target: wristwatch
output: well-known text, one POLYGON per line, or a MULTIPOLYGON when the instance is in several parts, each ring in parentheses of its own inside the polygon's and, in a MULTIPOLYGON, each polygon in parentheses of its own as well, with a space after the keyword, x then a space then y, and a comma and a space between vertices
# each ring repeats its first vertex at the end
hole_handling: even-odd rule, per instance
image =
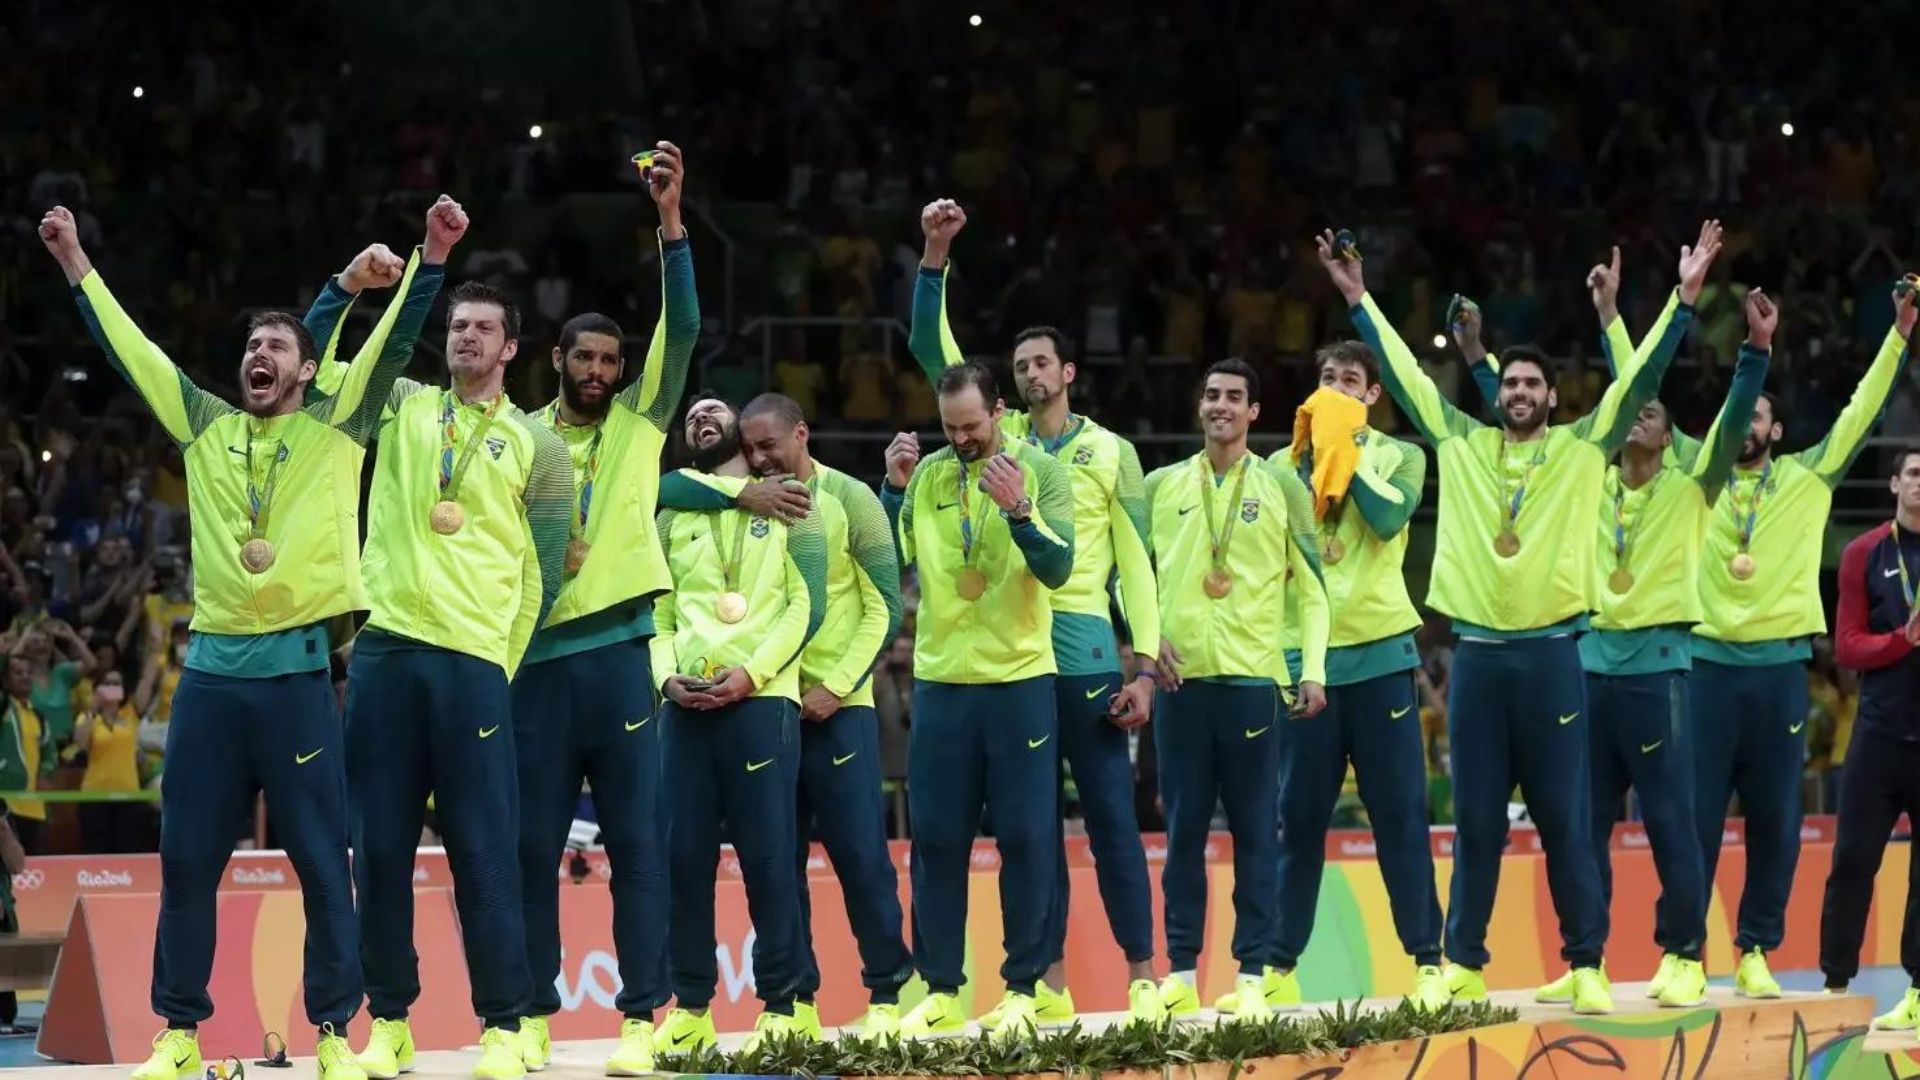
POLYGON ((1003 516, 1011 523, 1024 523, 1030 520, 1032 509, 1032 502, 1030 497, 1023 496, 1011 511, 1002 511, 1003 516))

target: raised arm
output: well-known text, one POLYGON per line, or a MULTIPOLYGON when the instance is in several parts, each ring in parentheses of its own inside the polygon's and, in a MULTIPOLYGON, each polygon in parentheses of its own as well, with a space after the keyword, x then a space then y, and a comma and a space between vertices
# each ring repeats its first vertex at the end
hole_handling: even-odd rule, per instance
POLYGON ((680 210, 684 179, 684 157, 677 146, 663 141, 657 145, 647 177, 649 194, 657 204, 661 224, 657 235, 660 246, 662 308, 639 379, 615 398, 617 404, 643 415, 661 431, 666 432, 684 392, 701 323, 691 250, 680 210))
POLYGON ((75 220, 65 207, 55 207, 45 215, 38 229, 44 244, 63 269, 84 322, 114 368, 136 389, 173 441, 184 447, 217 418, 235 411, 232 406, 194 384, 158 347, 141 332, 107 288, 79 243, 75 220))
POLYGON ((1357 253, 1336 252, 1333 232, 1329 230, 1314 238, 1321 264, 1347 303, 1354 327, 1381 361, 1382 382, 1425 438, 1432 442, 1463 435, 1483 425, 1447 402, 1390 322, 1382 314, 1367 293, 1361 261, 1357 253))
POLYGON ((951 243, 967 222, 965 211, 952 199, 938 199, 923 208, 921 222, 925 243, 914 290, 909 345, 911 352, 931 381, 937 381, 944 368, 964 363, 965 358, 952 334, 945 307, 945 284, 951 243))
POLYGON ((1390 540, 1404 530, 1421 501, 1427 469, 1427 456, 1419 446, 1395 439, 1400 458, 1393 471, 1385 477, 1377 476, 1367 469, 1356 469, 1349 496, 1370 531, 1383 540, 1390 540))
POLYGON ((878 497, 865 485, 849 478, 835 487, 845 512, 855 580, 862 600, 862 615, 842 656, 821 679, 821 685, 842 700, 860 688, 867 680, 877 660, 896 635, 903 614, 898 557, 888 519, 878 497))
POLYGON ((1685 463, 1689 473, 1702 488, 1708 505, 1712 505, 1729 479, 1748 431, 1755 406, 1763 389, 1770 361, 1771 338, 1777 325, 1778 310, 1769 297, 1756 287, 1748 292, 1746 301, 1749 335, 1740 350, 1728 395, 1703 442, 1682 448, 1694 452, 1685 463))
MULTIPOLYGON (((1619 369, 1593 412, 1575 423, 1578 433, 1610 454, 1621 447, 1640 409, 1656 397, 1667 370, 1694 317, 1694 307, 1709 271, 1722 246, 1723 230, 1717 219, 1703 221, 1696 243, 1682 246, 1677 268, 1679 284, 1653 327, 1625 367, 1619 369)), ((1617 345, 1627 337, 1618 315, 1619 257, 1616 246, 1611 267, 1595 266, 1587 280, 1605 330, 1603 348, 1609 355, 1610 364, 1618 364, 1617 345)))
POLYGON ((912 512, 913 488, 918 479, 917 466, 920 456, 917 435, 901 431, 896 435, 885 452, 886 476, 880 495, 880 499, 895 535, 900 568, 904 570, 915 562, 912 512))
POLYGON ((1911 290, 1895 289, 1896 318, 1876 357, 1827 435, 1815 446, 1794 456, 1821 477, 1831 488, 1839 484, 1865 444, 1866 438, 1878 422, 1892 388, 1905 364, 1909 353, 1908 343, 1916 317, 1915 295, 1911 290))

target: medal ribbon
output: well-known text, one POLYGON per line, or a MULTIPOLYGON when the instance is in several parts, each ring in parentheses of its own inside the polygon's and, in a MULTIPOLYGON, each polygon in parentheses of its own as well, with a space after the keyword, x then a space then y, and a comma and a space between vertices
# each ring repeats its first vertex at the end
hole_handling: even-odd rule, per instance
POLYGON ((715 550, 721 561, 725 591, 737 591, 737 584, 748 521, 752 515, 746 512, 740 512, 737 517, 731 544, 731 557, 720 541, 717 527, 712 533, 715 550))
MULTIPOLYGON (((595 432, 588 451, 584 472, 576 481, 576 514, 573 535, 583 537, 586 530, 600 459, 600 451, 605 428, 605 423, 594 424, 595 432)), ((546 420, 557 435, 563 426, 570 426, 559 415, 557 405, 550 405, 546 411, 546 420)))
POLYGON ((1917 586, 1910 574, 1900 544, 1900 531, 1896 520, 1891 526, 1891 533, 1894 544, 1894 553, 1899 575, 1903 595, 1909 614, 1915 611, 1917 586))
MULTIPOLYGON (((1623 475, 1616 475, 1617 486, 1613 496, 1614 522, 1614 551, 1618 568, 1625 568, 1628 562, 1629 536, 1630 528, 1624 512, 1624 503, 1627 490, 1623 475)), ((1648 488, 1646 499, 1641 508, 1640 516, 1642 519, 1651 503, 1658 486, 1665 478, 1667 470, 1663 468, 1654 478, 1648 488)))
POLYGON ((1212 566, 1216 569, 1224 569, 1241 499, 1241 495, 1252 454, 1246 453, 1237 464, 1238 473, 1229 500, 1230 507, 1236 511, 1229 514, 1223 527, 1218 524, 1213 495, 1217 488, 1207 456, 1203 453, 1195 459, 1200 473, 1202 489, 1201 493, 1211 547, 1212 566))
POLYGON ((1084 424, 1084 418, 1070 413, 1067 424, 1060 435, 1051 439, 1043 438, 1030 427, 1024 441, 1041 449, 1051 456, 1057 457, 1059 453, 1080 431, 1084 424))
POLYGON ((281 464, 288 458, 289 454, 284 441, 279 444, 273 459, 268 468, 264 486, 256 489, 255 480, 256 474, 254 462, 254 432, 250 425, 246 444, 247 494, 250 519, 250 538, 263 540, 268 524, 272 500, 277 486, 277 474, 281 464))
MULTIPOLYGON (((1740 530, 1739 541, 1739 552, 1747 553, 1756 524, 1757 515, 1770 474, 1772 462, 1770 458, 1757 480, 1748 504, 1744 523, 1740 530)), ((1734 503, 1736 516, 1739 511, 1739 502, 1736 489, 1734 503)))
MULTIPOLYGON (((1503 508, 1503 528, 1510 531, 1515 530, 1518 515, 1522 507, 1526 492, 1535 469, 1545 461, 1546 440, 1544 434, 1539 441, 1541 445, 1527 465, 1521 476, 1519 484, 1505 501, 1503 508)), ((1506 482, 1507 451, 1512 444, 1503 437, 1501 444, 1496 453, 1494 473, 1497 480, 1504 490, 1506 482)))
MULTIPOLYGON (((976 527, 969 491, 968 465, 956 456, 955 461, 957 467, 958 489, 958 506, 960 513, 960 531, 963 554, 963 564, 970 567, 972 563, 972 554, 975 547, 975 533, 976 527)), ((982 459, 983 470, 986 459, 982 459)))
POLYGON ((444 500, 456 501, 461 482, 475 452, 482 443, 497 413, 506 400, 505 393, 499 394, 489 405, 464 445, 460 446, 456 462, 455 447, 458 442, 457 421, 457 398, 451 390, 443 391, 443 440, 439 471, 439 490, 444 500))

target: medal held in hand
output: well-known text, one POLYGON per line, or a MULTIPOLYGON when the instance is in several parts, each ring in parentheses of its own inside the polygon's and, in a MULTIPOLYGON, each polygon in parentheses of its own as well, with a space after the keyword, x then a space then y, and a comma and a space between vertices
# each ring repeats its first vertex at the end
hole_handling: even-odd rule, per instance
POLYGON ((464 527, 466 515, 458 500, 459 488, 476 450, 482 445, 497 413, 507 399, 503 391, 487 408, 464 444, 459 441, 457 427, 457 399, 452 390, 443 391, 442 429, 443 435, 438 481, 441 498, 431 508, 428 524, 435 533, 445 536, 456 534, 464 527))
POLYGON ((1226 565, 1235 524, 1238 519, 1242 493, 1252 454, 1244 455, 1238 464, 1238 471, 1229 499, 1229 511, 1222 525, 1215 506, 1214 495, 1217 487, 1208 458, 1203 453, 1196 460, 1201 488, 1201 500, 1205 513, 1211 552, 1210 567, 1202 582, 1204 592, 1212 599, 1223 599, 1232 592, 1236 580, 1226 565))
POLYGON ((263 486, 255 487, 254 438, 250 428, 246 454, 247 484, 246 491, 249 509, 249 537, 240 547, 239 560, 243 568, 251 574, 262 574, 272 567, 278 556, 274 545, 265 537, 280 466, 290 454, 284 442, 277 446, 263 486))

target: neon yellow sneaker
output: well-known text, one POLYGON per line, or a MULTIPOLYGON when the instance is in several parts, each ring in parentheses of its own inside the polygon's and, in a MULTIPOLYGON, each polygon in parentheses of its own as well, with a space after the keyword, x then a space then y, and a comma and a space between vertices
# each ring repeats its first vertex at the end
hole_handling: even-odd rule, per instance
POLYGON ((671 1008, 654 1033, 654 1050, 656 1054, 686 1054, 717 1046, 717 1035, 710 1011, 696 1014, 686 1008, 671 1008))
POLYGON ((522 1044, 519 1033, 496 1027, 484 1028, 480 1041, 481 1055, 473 1074, 476 1080, 521 1080, 526 1074, 522 1044))
POLYGON ((153 1051, 149 1058, 132 1073, 133 1080, 200 1080, 203 1064, 195 1031, 168 1028, 161 1031, 152 1041, 153 1051))
POLYGON ((1613 1009, 1609 982, 1598 967, 1578 967, 1572 971, 1572 1008, 1575 1013, 1585 1015, 1601 1015, 1611 1013, 1613 1009))
POLYGON ((391 1020, 375 1019, 372 1024, 367 1045, 358 1057, 358 1063, 372 1080, 393 1080, 401 1074, 412 1071, 414 1066, 415 1046, 407 1021, 403 1019, 391 1020))
POLYGON ((1264 976, 1243 975, 1238 977, 1235 990, 1222 996, 1215 1004, 1216 1012, 1237 1022, 1261 1022, 1271 1017, 1273 1010, 1266 998, 1264 990, 1264 976))
POLYGON ((1441 967, 1434 965, 1424 965, 1417 968, 1412 992, 1407 996, 1407 1000, 1420 1010, 1432 1011, 1444 1008, 1451 999, 1441 967))
POLYGON ((1262 992, 1266 1002, 1273 1011, 1296 1011, 1302 1007, 1302 997, 1297 969, 1289 969, 1283 972, 1272 967, 1266 967, 1262 979, 1262 992))
POLYGON ((877 1003, 871 1003, 867 1012, 858 1025, 857 1032, 859 1036, 871 1039, 894 1039, 899 1036, 902 1022, 898 1005, 894 1003, 877 1003))
POLYGON ((1178 976, 1170 974, 1159 983, 1159 995, 1162 1008, 1167 1016, 1176 1021, 1198 1019, 1201 1008, 1194 986, 1178 976))
POLYGON ((1443 976, 1451 1001, 1465 1003, 1487 1001, 1487 992, 1482 970, 1452 963, 1448 963, 1443 970, 1443 976))
POLYGON ((1040 1028, 1064 1028, 1075 1022, 1076 1012, 1070 989, 1053 990, 1043 979, 1035 983, 1034 1001, 1036 1021, 1040 1028))
POLYGON ((1568 968, 1562 975, 1550 982, 1541 986, 1534 992, 1533 999, 1538 1004, 1570 1004, 1573 998, 1573 970, 1568 968))
POLYGON ((1673 970, 1657 1001, 1660 1006, 1666 1008, 1691 1008, 1702 1004, 1706 1001, 1707 982, 1702 962, 1675 957, 1673 970))
POLYGON ((1167 1015, 1159 989, 1151 979, 1136 979, 1129 984, 1128 1024, 1158 1025, 1166 1021, 1167 1015))
POLYGON ((614 1077, 638 1077, 652 1074, 655 1070, 653 1025, 646 1019, 626 1018, 622 1023, 619 1042, 614 1052, 607 1061, 605 1069, 607 1075, 614 1077))
POLYGON ((763 1011, 756 1021, 755 1027, 743 1044, 741 1053, 752 1054, 768 1043, 777 1044, 795 1038, 806 1039, 810 1038, 804 1023, 798 1016, 767 1011, 763 1011))
POLYGON ((822 1041, 824 1036, 816 1003, 796 1000, 793 1004, 793 1017, 807 1036, 814 1041, 822 1041))
POLYGON ((910 1038, 940 1037, 964 1034, 966 1027, 966 1017, 956 993, 930 993, 900 1020, 899 1035, 910 1038))
POLYGON ((1676 954, 1666 953, 1662 957, 1656 972, 1648 982, 1646 992, 1648 998, 1657 1000, 1672 979, 1675 966, 1681 960, 1676 954))
POLYGON ((523 1064, 527 1072, 538 1072, 544 1070, 551 1058, 551 1042, 548 1018, 529 1016, 521 1019, 520 1038, 523 1064))
POLYGON ((981 1024, 994 1040, 1008 1042, 1033 1038, 1038 1031, 1037 1003, 1034 997, 1009 991, 987 1016, 982 1018, 981 1024), (991 1017, 994 1026, 988 1028, 987 1021, 991 1017))
POLYGON ((367 1074, 357 1061, 349 1043, 330 1024, 324 1026, 316 1048, 320 1080, 366 1080, 367 1074))
POLYGON ((1901 1000, 1891 1011, 1874 1018, 1871 1027, 1878 1030, 1908 1031, 1920 1026, 1920 989, 1909 988, 1901 1000))
POLYGON ((1781 987, 1771 973, 1763 950, 1756 946, 1742 957, 1736 972, 1735 995, 1755 999, 1776 999, 1782 996, 1781 987))

